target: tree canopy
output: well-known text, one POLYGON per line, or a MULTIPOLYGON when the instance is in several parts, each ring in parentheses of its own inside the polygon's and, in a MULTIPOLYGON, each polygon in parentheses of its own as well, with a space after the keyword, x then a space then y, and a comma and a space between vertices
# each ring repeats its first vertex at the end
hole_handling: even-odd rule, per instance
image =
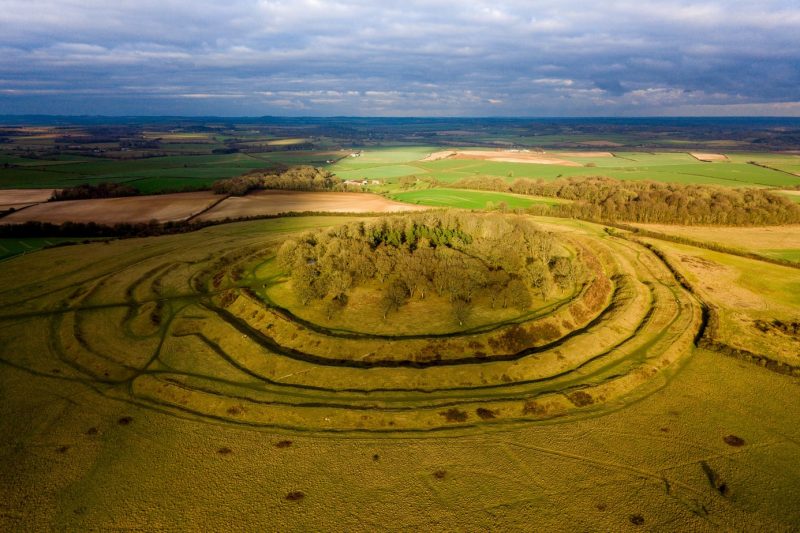
POLYGON ((334 190, 341 181, 328 171, 310 166, 298 166, 289 168, 283 167, 268 171, 254 171, 241 176, 215 181, 211 189, 218 194, 230 194, 238 196, 244 195, 254 189, 276 189, 306 191, 327 191, 334 190))
POLYGON ((565 199, 573 202, 553 207, 555 215, 583 218, 592 220, 699 225, 726 225, 737 226, 800 223, 800 206, 785 197, 762 189, 744 188, 730 188, 708 185, 666 183, 647 181, 622 181, 605 177, 575 177, 547 182, 520 178, 510 183, 500 178, 477 177, 463 179, 449 186, 460 188, 500 191, 565 199))
POLYGON ((522 216, 494 214, 483 215, 449 212, 436 212, 390 217, 347 224, 333 229, 310 232, 284 242, 278 253, 279 264, 288 273, 295 292, 302 303, 324 302, 330 315, 346 307, 352 289, 370 283, 376 283, 382 295, 384 318, 413 298, 423 299, 432 292, 450 301, 454 319, 461 324, 466 320, 476 297, 483 296, 494 305, 518 307, 522 312, 530 307, 534 294, 545 298, 557 287, 566 287, 575 280, 574 262, 562 256, 553 236, 522 216))

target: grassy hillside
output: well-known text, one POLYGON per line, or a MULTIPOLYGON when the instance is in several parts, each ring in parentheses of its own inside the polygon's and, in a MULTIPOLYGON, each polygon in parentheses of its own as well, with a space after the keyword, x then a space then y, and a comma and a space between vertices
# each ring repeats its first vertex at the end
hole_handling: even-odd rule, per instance
MULTIPOLYGON (((476 341, 503 354, 515 326, 503 325, 476 335, 438 339, 345 337, 321 324, 302 322, 264 303, 263 294, 279 280, 270 252, 296 232, 357 219, 342 217, 296 217, 218 226, 188 234, 83 245, 40 251, 0 263, 2 276, 15 282, 0 291, 0 461, 3 529, 181 528, 190 520, 215 528, 374 530, 378 523, 409 529, 523 529, 533 524, 546 529, 671 530, 786 530, 800 521, 795 503, 800 495, 797 379, 714 353, 691 348, 700 309, 656 256, 634 243, 608 235, 602 227, 578 221, 547 219, 540 223, 577 246, 603 292, 584 291, 552 313, 560 329, 583 319, 588 325, 552 347, 515 359, 415 368, 372 365, 376 354, 388 359, 431 343, 462 357, 476 341)), ((675 247, 680 256, 695 256, 743 271, 742 286, 784 306, 796 306, 794 281, 775 271, 760 277, 756 266, 675 247)))

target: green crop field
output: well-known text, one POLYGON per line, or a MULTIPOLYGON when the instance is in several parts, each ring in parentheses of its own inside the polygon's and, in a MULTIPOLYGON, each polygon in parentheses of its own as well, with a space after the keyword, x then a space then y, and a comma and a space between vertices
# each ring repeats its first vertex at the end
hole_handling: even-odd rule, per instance
MULTIPOLYGON (((579 165, 537 164, 461 159, 422 161, 430 154, 444 149, 439 145, 403 145, 356 148, 341 148, 329 139, 314 139, 314 149, 308 149, 309 139, 297 137, 277 138, 268 134, 238 129, 234 135, 195 133, 145 132, 144 139, 160 143, 157 148, 132 148, 124 152, 113 144, 87 145, 95 150, 88 154, 55 153, 52 137, 20 137, 0 152, 0 162, 7 167, 0 170, 0 188, 61 187, 79 184, 109 181, 129 183, 147 193, 178 190, 207 188, 214 180, 232 177, 277 163, 320 165, 343 179, 361 179, 380 180, 389 186, 403 176, 417 175, 448 182, 478 176, 489 176, 507 179, 524 178, 551 180, 559 178, 602 175, 624 180, 652 180, 664 182, 714 184, 723 186, 788 187, 800 185, 800 156, 790 154, 723 151, 731 145, 708 145, 706 151, 724 153, 729 160, 712 163, 700 162, 687 152, 646 152, 600 145, 577 148, 588 153, 556 149, 546 151, 547 156, 570 161, 579 165), (249 153, 211 153, 231 146, 249 153), (32 152, 43 151, 47 154, 40 157, 28 156, 32 152)), ((536 141, 569 142, 569 137, 522 137, 515 142, 530 142, 534 147, 536 141)), ((492 146, 497 137, 465 136, 472 142, 485 142, 492 146)), ((576 136, 574 142, 598 140, 576 136)))
POLYGON ((487 205, 496 206, 502 202, 510 209, 525 208, 535 204, 555 205, 560 202, 551 199, 484 191, 475 191, 455 189, 428 189, 395 193, 389 196, 393 199, 409 203, 439 207, 452 207, 470 209, 486 209, 487 205))
MULTIPOLYGON (((428 154, 441 150, 436 147, 366 149, 359 158, 348 157, 325 167, 344 179, 382 179, 391 183, 400 177, 410 175, 426 176, 446 182, 477 176, 500 177, 506 179, 525 178, 551 180, 563 177, 595 176, 600 175, 625 180, 648 180, 688 184, 692 183, 739 187, 787 187, 800 185, 800 176, 793 176, 782 170, 794 168, 786 162, 794 159, 766 154, 760 158, 753 154, 731 155, 730 161, 709 163, 699 161, 686 152, 612 152, 614 157, 575 157, 568 154, 562 158, 582 164, 578 167, 570 166, 488 161, 463 159, 444 159, 436 161, 422 161, 428 154), (767 168, 749 163, 753 161, 761 163, 775 167, 767 168)), ((558 158, 560 151, 548 151, 547 155, 558 158)))

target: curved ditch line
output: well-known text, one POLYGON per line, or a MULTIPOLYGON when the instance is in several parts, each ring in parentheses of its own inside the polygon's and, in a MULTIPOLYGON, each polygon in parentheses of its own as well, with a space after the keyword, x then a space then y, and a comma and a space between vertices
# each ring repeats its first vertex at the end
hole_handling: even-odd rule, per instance
POLYGON ((116 360, 110 356, 99 352, 93 347, 89 343, 85 338, 85 336, 82 330, 82 325, 78 313, 74 313, 73 324, 73 332, 72 337, 80 347, 90 354, 100 359, 107 361, 113 365, 120 367, 128 371, 135 372, 138 368, 127 363, 116 360))
POLYGON ((147 271, 128 285, 125 290, 125 301, 128 305, 128 310, 124 319, 124 328, 129 332, 128 324, 134 317, 136 311, 140 305, 135 296, 135 291, 149 279, 160 272, 168 271, 179 263, 163 263, 147 271))
POLYGON ((620 287, 616 286, 612 296, 611 303, 602 310, 599 315, 592 319, 583 327, 571 331, 553 342, 541 346, 528 348, 516 353, 482 357, 471 357, 434 361, 383 360, 375 361, 367 361, 351 359, 329 358, 306 353, 280 345, 271 337, 264 334, 228 311, 209 302, 199 304, 217 315, 241 333, 250 337, 258 344, 272 352, 300 361, 321 366, 335 366, 367 369, 372 368, 414 368, 421 369, 440 366, 452 366, 468 364, 481 364, 491 362, 507 362, 555 348, 577 335, 583 334, 606 318, 608 314, 617 309, 621 304, 618 300, 620 287))
MULTIPOLYGON (((211 418, 226 423, 232 423, 257 427, 284 427, 297 430, 297 427, 274 424, 253 423, 246 421, 231 419, 197 411, 183 406, 154 401, 156 399, 144 398, 132 394, 133 397, 145 402, 148 407, 152 408, 154 403, 163 407, 161 411, 175 416, 174 409, 192 413, 207 419, 211 418)), ((442 430, 446 431, 470 429, 477 427, 473 424, 460 424, 451 426, 438 426, 434 428, 411 428, 379 430, 366 430, 362 428, 351 428, 340 430, 333 428, 317 428, 311 431, 341 432, 358 432, 377 433, 396 432, 401 431, 405 433, 423 432, 427 433, 442 430)), ((466 400, 452 405, 463 405, 468 403, 477 404, 482 404, 499 401, 519 401, 520 397, 517 396, 505 399, 476 399, 472 401, 466 400)), ((537 420, 515 418, 511 420, 500 419, 499 423, 504 424, 514 423, 524 419, 527 423, 551 420, 556 417, 568 416, 561 414, 555 414, 544 419, 535 419, 537 420)), ((581 389, 580 385, 560 389, 555 392, 562 393, 567 390, 574 390, 581 389)), ((440 404, 436 406, 428 406, 427 410, 440 409, 448 404, 440 404)), ((550 391, 541 391, 533 397, 528 395, 527 399, 533 399, 549 392, 550 391)), ((142 404, 132 401, 138 405, 142 404)))
POLYGON ((552 303, 547 306, 508 320, 479 326, 469 329, 446 333, 395 335, 377 334, 334 328, 328 328, 299 317, 289 310, 261 297, 249 287, 243 288, 242 291, 253 300, 255 304, 262 305, 267 309, 274 312, 286 321, 295 323, 319 334, 329 337, 356 340, 417 340, 457 338, 480 334, 491 333, 505 327, 524 324, 533 320, 547 316, 560 310, 574 302, 579 300, 589 288, 591 283, 587 282, 582 285, 580 289, 568 297, 552 303))
POLYGON ((171 296, 148 299, 135 302, 114 302, 103 304, 93 304, 68 307, 38 311, 34 311, 9 315, 0 315, 0 321, 42 317, 60 315, 72 312, 90 311, 124 307, 138 308, 147 303, 160 302, 176 302, 184 301, 195 302, 226 291, 231 289, 219 289, 214 291, 206 293, 196 293, 178 294, 171 296))
MULTIPOLYGON (((446 401, 442 403, 419 405, 400 405, 392 406, 370 405, 360 405, 348 403, 339 403, 327 401, 323 398, 316 401, 294 402, 258 399, 243 395, 231 394, 199 385, 184 382, 167 376, 184 376, 196 379, 218 382, 242 388, 240 384, 223 380, 212 379, 208 380, 207 376, 196 374, 183 374, 179 372, 168 372, 155 372, 146 376, 159 382, 166 383, 184 390, 203 394, 229 400, 251 403, 255 405, 276 406, 286 407, 294 409, 317 408, 323 408, 380 413, 430 412, 450 407, 462 407, 466 405, 491 405, 503 402, 519 402, 533 400, 545 395, 557 394, 567 394, 571 391, 583 390, 583 386, 571 386, 555 391, 540 391, 533 394, 520 393, 520 395, 446 401)), ((500 417, 497 422, 504 421, 500 417)))
MULTIPOLYGON (((625 344, 632 341, 647 324, 642 321, 630 335, 609 347, 604 351, 583 361, 579 365, 554 375, 534 379, 487 385, 480 385, 464 387, 458 386, 443 388, 380 388, 366 389, 344 388, 337 389, 292 383, 276 382, 253 371, 248 372, 267 382, 283 387, 338 393, 373 394, 378 393, 407 393, 440 394, 452 391, 457 391, 461 392, 508 388, 541 383, 565 377, 582 369, 586 366, 602 358, 619 349, 625 344)), ((651 307, 645 318, 648 324, 652 317, 655 308, 651 307)), ((605 367, 597 372, 608 371, 605 367)), ((226 353, 225 358, 227 360, 231 357, 226 353)), ((219 346, 215 345, 217 349, 223 351, 219 346)), ((238 362, 235 366, 239 366, 238 362)))
MULTIPOLYGON (((63 291, 73 287, 82 287, 87 284, 110 277, 126 270, 141 263, 161 256, 168 252, 163 251, 146 256, 131 263, 122 265, 118 270, 111 272, 107 272, 85 279, 51 290, 31 296, 27 297, 22 300, 13 301, 2 305, 0 308, 4 308, 11 307, 63 291)), ((3 291, 0 291, 0 295, 9 292, 18 292, 26 287, 38 285, 37 283, 28 283, 30 284, 3 291)), ((83 266, 59 275, 63 277, 82 272, 87 267, 83 266)), ((1 320, 9 315, 0 315, 1 320)))
POLYGON ((130 375, 123 379, 112 379, 107 376, 101 376, 94 370, 87 367, 70 357, 69 353, 62 344, 60 338, 61 323, 66 313, 55 315, 51 321, 51 334, 52 347, 56 353, 56 357, 63 363, 97 382, 109 385, 121 385, 133 380, 144 372, 158 357, 164 342, 166 333, 174 317, 175 312, 170 313, 168 320, 163 327, 161 337, 153 355, 140 367, 133 366, 116 360, 94 349, 84 338, 79 329, 79 313, 73 311, 73 330, 72 337, 78 345, 90 355, 111 365, 107 370, 114 371, 122 370, 130 375))
MULTIPOLYGON (((490 333, 508 326, 519 325, 557 312, 572 303, 581 299, 597 279, 597 275, 603 275, 602 266, 599 272, 594 272, 595 278, 582 283, 578 289, 568 296, 544 307, 505 321, 477 326, 473 328, 447 333, 426 333, 403 335, 391 335, 362 332, 338 328, 328 328, 299 317, 287 308, 278 305, 267 296, 261 297, 250 287, 245 287, 241 290, 258 305, 262 305, 280 316, 287 321, 296 323, 312 331, 329 337, 350 339, 399 340, 416 340, 458 338, 472 335, 490 333)), ((252 280, 256 284, 277 279, 283 275, 278 274, 265 280, 252 280)), ((585 245, 578 245, 582 253, 590 253, 585 250, 585 245)), ((274 259, 273 257, 258 264, 256 268, 274 259)))
MULTIPOLYGON (((535 399, 543 395, 564 394, 604 383, 628 374, 612 374, 590 384, 586 383, 618 367, 630 364, 630 357, 639 354, 631 368, 639 367, 648 360, 647 352, 668 334, 670 329, 681 317, 681 307, 676 307, 675 315, 657 336, 615 361, 588 374, 571 379, 557 387, 535 390, 522 390, 509 396, 491 396, 459 398, 438 398, 441 403, 433 404, 413 405, 424 399, 410 399, 404 396, 398 400, 385 397, 369 398, 370 394, 381 391, 377 388, 362 392, 363 397, 350 400, 355 402, 373 401, 384 403, 398 402, 412 405, 379 406, 357 406, 360 410, 395 411, 431 410, 469 404, 483 404, 535 399)), ((655 310, 653 306, 646 319, 648 324, 641 324, 635 333, 605 351, 583 362, 578 366, 555 375, 541 378, 491 386, 422 390, 418 389, 391 389, 392 392, 440 392, 471 391, 489 388, 499 389, 550 382, 577 372, 582 368, 607 356, 614 351, 624 350, 624 345, 634 341, 642 329, 648 325, 655 310)), ((343 392, 354 392, 346 389, 325 389, 317 387, 301 385, 286 385, 266 379, 251 371, 244 369, 248 374, 264 382, 279 386, 277 390, 269 390, 257 389, 248 384, 243 384, 209 376, 177 371, 169 372, 156 371, 148 372, 149 375, 162 374, 182 375, 250 390, 254 392, 280 396, 286 394, 280 390, 285 386, 322 392, 334 392, 334 397, 343 392)), ((242 398, 255 403, 297 406, 306 406, 344 408, 343 405, 356 407, 351 404, 335 404, 318 401, 302 404, 295 402, 268 401, 247 397, 232 396, 223 392, 198 387, 185 383, 178 383, 178 385, 189 390, 196 390, 221 397, 229 397, 242 398)), ((215 350, 229 362, 230 356, 215 344, 215 350)), ((687 328, 683 328, 681 332, 669 334, 670 337, 680 337, 687 328)), ((201 334, 191 334, 202 338, 201 334)), ((233 363, 239 369, 238 363, 233 363)), ((313 395, 308 398, 318 398, 313 395)))
MULTIPOLYGON (((483 385, 471 387, 454 387, 443 389, 334 389, 302 384, 289 384, 272 380, 241 365, 218 345, 201 334, 196 333, 186 334, 198 337, 227 362, 237 369, 265 383, 279 388, 271 391, 257 390, 246 384, 233 384, 237 386, 260 392, 280 395, 285 393, 280 390, 286 388, 332 393, 338 395, 345 393, 358 394, 363 397, 352 399, 357 402, 367 400, 369 395, 377 393, 423 393, 427 395, 438 393, 472 391, 492 389, 501 389, 534 385, 566 377, 624 347, 627 343, 632 342, 641 330, 648 325, 654 311, 652 308, 643 321, 647 322, 639 325, 634 333, 600 353, 584 361, 580 365, 551 376, 492 385, 483 385)), ((530 398, 532 393, 538 395, 546 393, 557 392, 563 389, 548 389, 544 391, 522 390, 514 396, 495 397, 474 397, 452 402, 446 405, 456 405, 472 402, 485 402, 505 400, 512 401, 520 395, 530 398)), ((594 378, 625 362, 616 361, 589 374, 581 376, 580 380, 594 378)), ((397 401, 413 403, 424 399, 415 400, 404 397, 398 400, 383 396, 374 400, 385 402, 397 401)), ((230 382, 209 376, 196 375, 210 381, 230 382)), ((573 385, 565 385, 570 389, 582 387, 581 382, 573 385)), ((188 375, 190 373, 175 371, 174 374, 188 375)))
MULTIPOLYGON (((468 423, 454 423, 450 425, 444 421, 441 425, 425 428, 418 427, 406 428, 371 429, 355 427, 340 428, 332 427, 315 427, 295 426, 276 423, 228 418, 224 416, 202 412, 190 406, 167 402, 152 396, 131 395, 141 401, 154 404, 167 411, 175 409, 222 423, 242 425, 258 428, 271 428, 318 433, 355 433, 378 434, 396 433, 411 434, 427 434, 445 431, 468 431, 483 428, 486 424, 478 420, 468 423)), ((196 388, 183 383, 176 383, 170 380, 162 380, 156 376, 156 380, 169 383, 182 389, 203 394, 261 405, 279 405, 297 409, 312 408, 330 408, 354 411, 365 411, 385 414, 420 411, 434 411, 449 407, 471 405, 490 405, 500 402, 519 402, 533 400, 545 395, 562 394, 583 389, 585 386, 579 385, 562 388, 555 391, 541 391, 532 396, 516 396, 504 398, 478 399, 424 406, 394 407, 355 406, 348 404, 343 405, 320 402, 309 402, 305 404, 293 404, 285 405, 280 402, 257 400, 253 398, 227 395, 216 391, 208 391, 200 387, 196 388)), ((602 410, 605 404, 598 404, 592 407, 571 409, 566 413, 555 413, 539 418, 530 418, 526 417, 500 418, 491 423, 495 427, 505 426, 522 423, 546 423, 556 419, 572 416, 589 416, 602 410)))
MULTIPOLYGON (((93 382, 108 385, 118 385, 124 381, 110 379, 109 377, 98 375, 95 371, 88 368, 79 363, 72 358, 70 358, 61 341, 59 331, 65 314, 54 315, 51 321, 50 335, 53 341, 53 346, 56 358, 62 363, 83 375, 88 376, 93 382)), ((116 365, 116 363, 108 361, 116 365)))
POLYGON ((800 375, 800 367, 772 359, 768 356, 757 354, 748 350, 734 347, 715 338, 713 325, 715 321, 719 322, 719 315, 715 306, 707 303, 696 291, 692 285, 678 269, 672 263, 661 250, 649 243, 641 242, 635 239, 630 239, 649 250, 661 261, 677 280, 680 285, 695 298, 701 307, 701 325, 694 338, 694 343, 696 347, 748 362, 780 374, 795 376, 800 375))
MULTIPOLYGON (((618 349, 635 338, 652 318, 655 308, 651 305, 642 320, 631 334, 611 346, 606 350, 584 361, 579 365, 555 375, 529 380, 524 380, 506 383, 465 387, 452 387, 437 389, 405 388, 385 388, 363 389, 348 388, 340 389, 275 381, 242 365, 221 348, 218 344, 210 340, 201 333, 192 333, 186 334, 197 336, 216 353, 235 368, 244 372, 249 375, 266 383, 282 388, 286 387, 298 389, 334 393, 352 393, 365 395, 372 393, 398 393, 405 392, 429 394, 439 394, 449 391, 465 391, 499 389, 539 383, 566 376, 579 370, 618 349)), ((488 361, 480 361, 484 364, 488 361)))

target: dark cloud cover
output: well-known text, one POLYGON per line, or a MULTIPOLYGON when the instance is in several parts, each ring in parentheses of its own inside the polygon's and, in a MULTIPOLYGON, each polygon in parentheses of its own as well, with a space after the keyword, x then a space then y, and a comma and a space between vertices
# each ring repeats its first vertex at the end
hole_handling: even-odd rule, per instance
POLYGON ((215 1, 137 0, 0 0, 0 113, 232 115, 460 115, 485 116, 766 115, 800 116, 800 7, 795 0, 705 2, 657 1, 490 1, 242 0, 215 1))

